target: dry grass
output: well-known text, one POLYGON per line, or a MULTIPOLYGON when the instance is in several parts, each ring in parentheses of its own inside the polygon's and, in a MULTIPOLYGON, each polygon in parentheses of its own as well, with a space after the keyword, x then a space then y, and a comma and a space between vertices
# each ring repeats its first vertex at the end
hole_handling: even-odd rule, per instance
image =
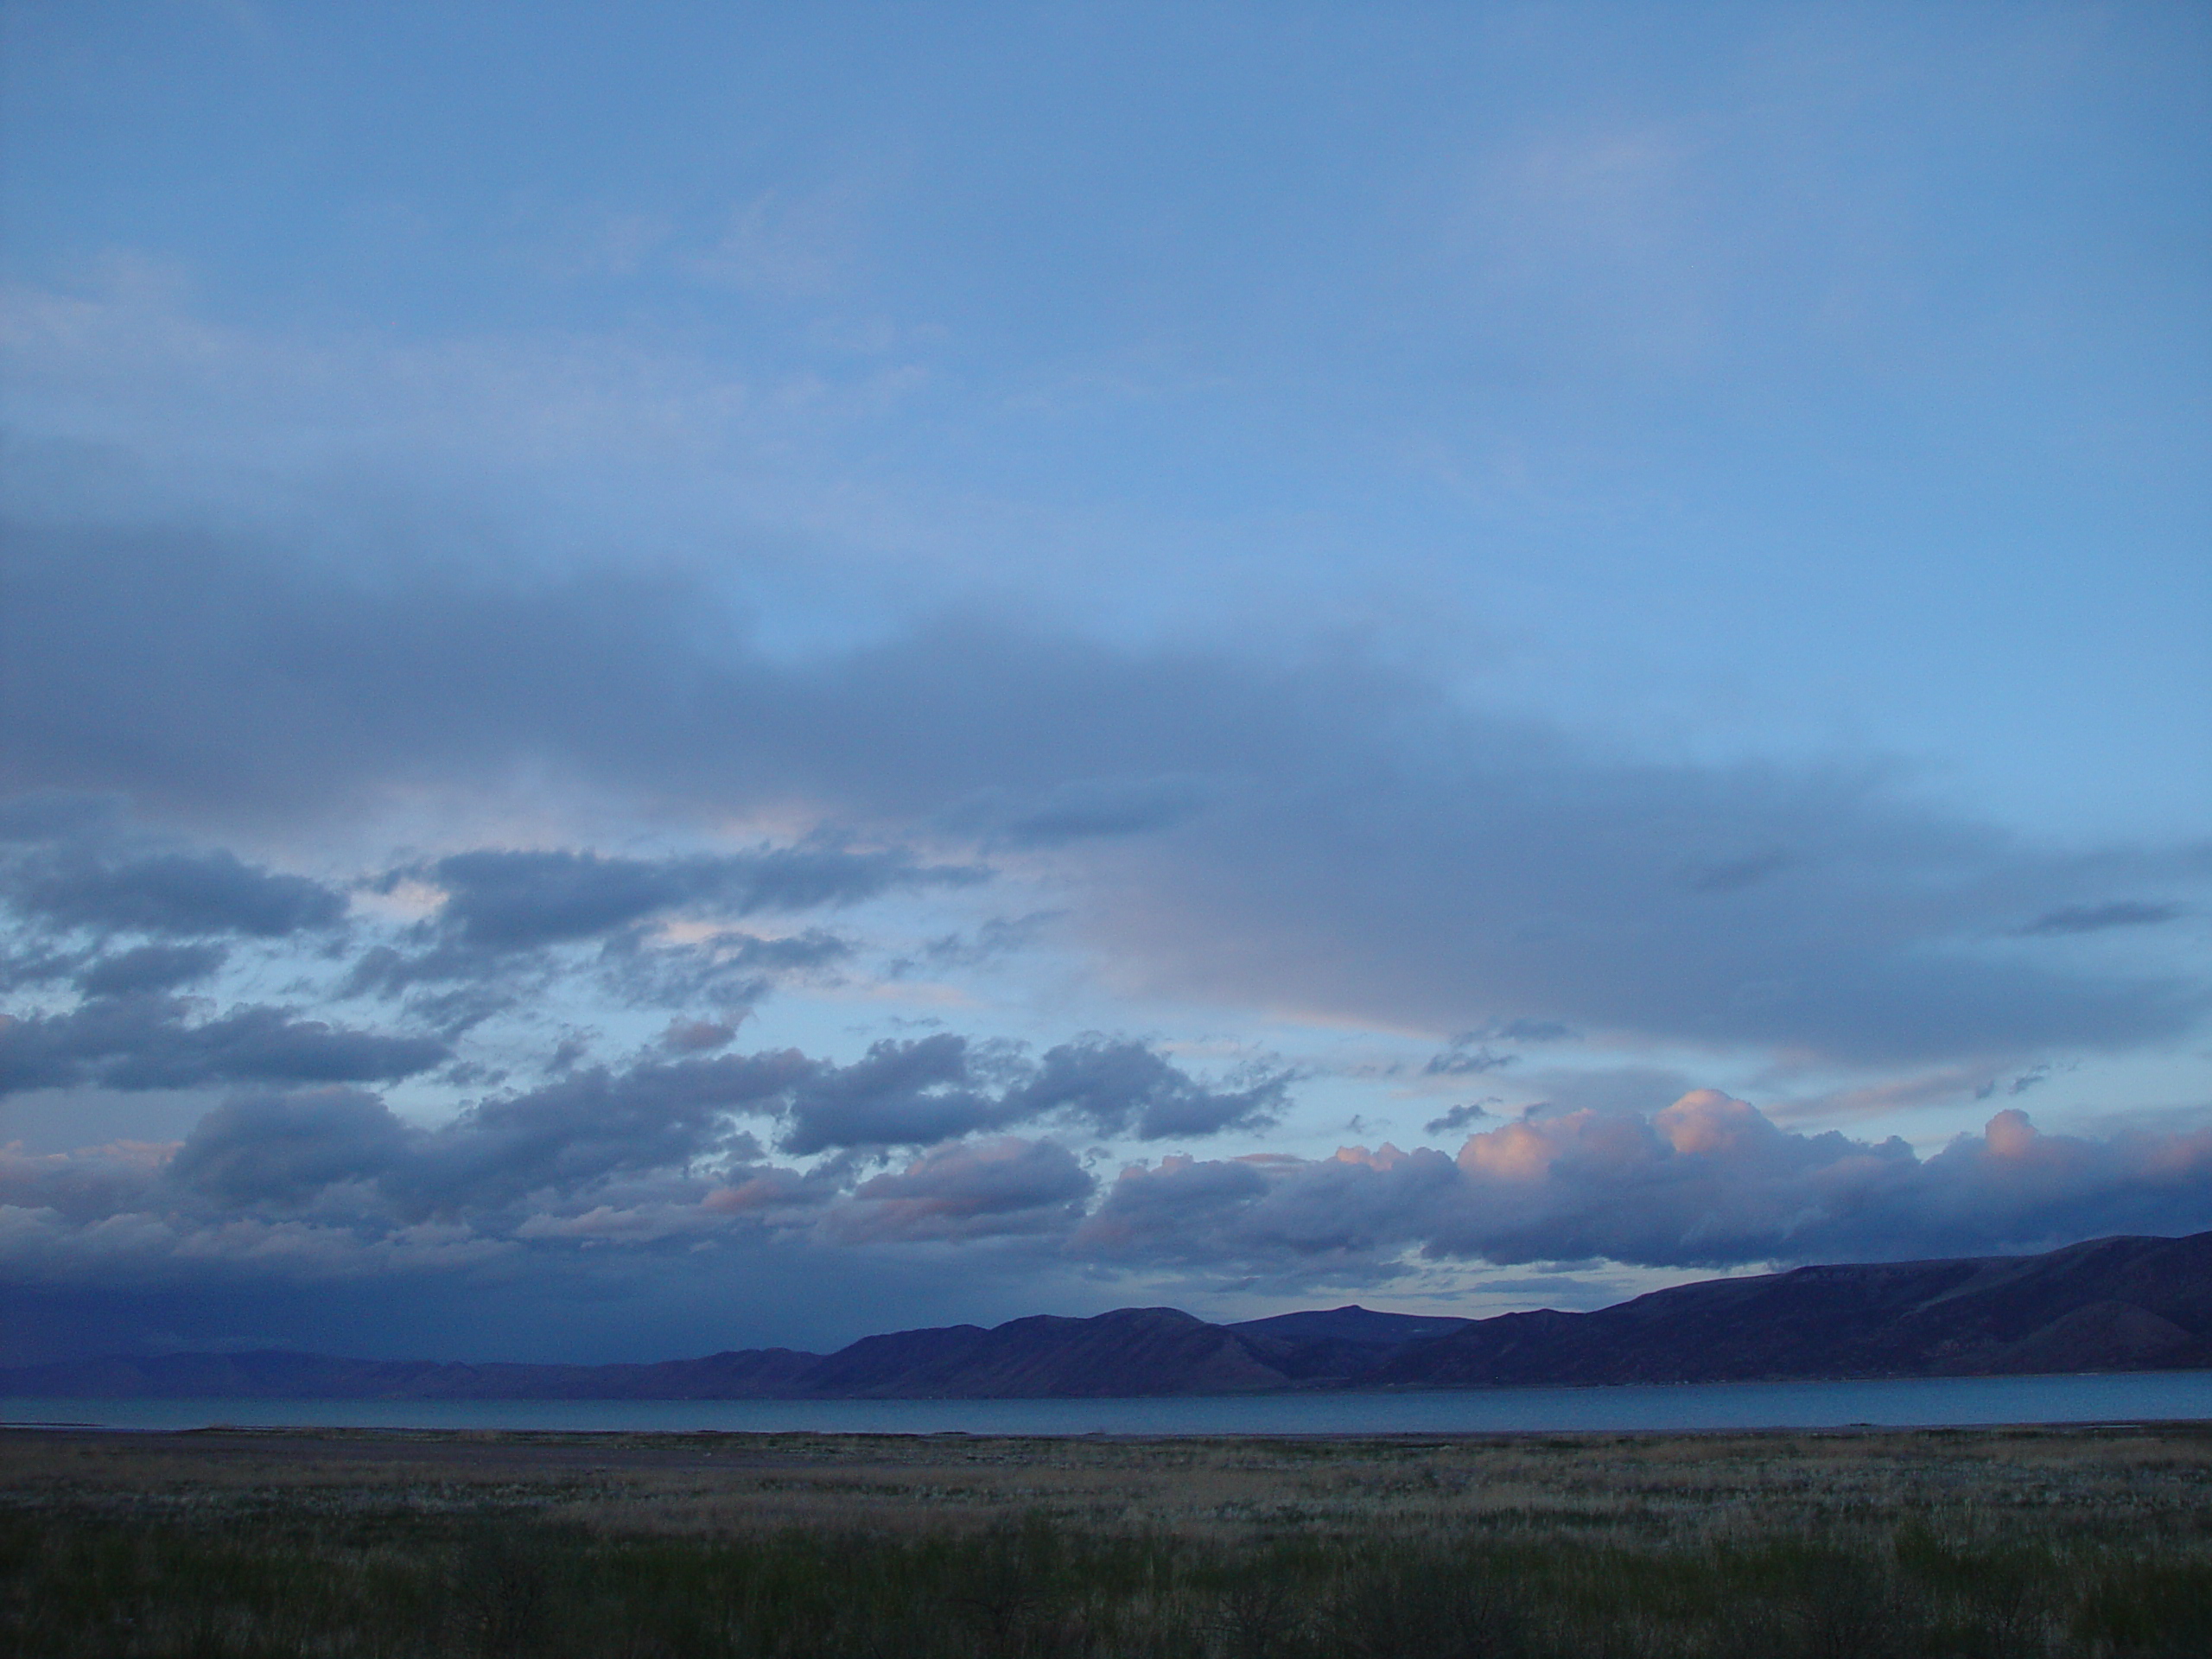
POLYGON ((1010 1513, 1039 1514, 1061 1524, 1227 1535, 1250 1529, 1480 1529, 1657 1541, 1916 1516, 1972 1533, 2022 1527, 2135 1536, 2196 1530, 2212 1508, 2212 1427, 1331 1440, 1020 1438, 784 1434, 548 1434, 214 1430, 168 1435, 0 1432, 0 1504, 212 1516, 271 1509, 524 1513, 618 1533, 716 1533, 798 1524, 893 1528, 983 1525, 1010 1513))
POLYGON ((530 1584, 528 1608, 592 1594, 531 1638, 533 1651, 1186 1653, 1517 1653, 2158 1654, 2212 1651, 2212 1427, 2097 1429, 1320 1440, 207 1432, 181 1434, 0 1432, 0 1521, 17 1528, 7 1561, 16 1631, 45 1630, 54 1652, 290 1652, 310 1625, 331 1654, 506 1651, 453 1610, 481 1604, 485 1585, 530 1584), (167 1605, 206 1580, 236 1583, 185 1628, 167 1605), (687 1637, 639 1644, 682 1607, 721 1609, 687 1637))

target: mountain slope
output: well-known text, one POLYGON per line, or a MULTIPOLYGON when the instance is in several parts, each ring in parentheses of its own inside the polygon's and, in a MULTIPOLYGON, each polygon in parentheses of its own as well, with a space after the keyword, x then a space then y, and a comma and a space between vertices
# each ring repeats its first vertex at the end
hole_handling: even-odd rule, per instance
POLYGON ((1292 1374, 1269 1361, 1285 1359, 1296 1345, 1255 1340, 1170 1308, 1122 1309, 1087 1319, 1034 1315, 985 1332, 970 1326, 868 1338, 832 1356, 804 1379, 810 1394, 848 1397, 1111 1397, 1139 1395, 1235 1392, 1282 1387, 1292 1374))
POLYGON ((1304 1311, 1232 1324, 1225 1328, 1245 1333, 1299 1342, 1326 1339, 1368 1347, 1395 1347, 1407 1342, 1449 1334, 1472 1323, 1468 1319, 1379 1313, 1354 1305, 1323 1311, 1304 1311))
POLYGON ((385 1399, 466 1400, 515 1399, 715 1399, 791 1397, 798 1380, 822 1356, 778 1349, 723 1353, 700 1358, 644 1364, 585 1365, 471 1364, 361 1360, 274 1351, 107 1358, 0 1370, 0 1395, 24 1397, 385 1399))
POLYGON ((2180 1239, 2120 1237, 2094 1241, 2038 1256, 1804 1268, 1787 1273, 1675 1287, 1591 1313, 1536 1313, 1503 1316, 1398 1351, 1362 1377, 1368 1387, 1460 1387, 1506 1384, 1700 1382, 1795 1377, 2021 1374, 2070 1370, 2190 1369, 2212 1365, 2212 1233, 2180 1239))
POLYGON ((1336 1308, 1217 1326, 1172 1308, 1128 1308, 1084 1319, 1037 1315, 992 1328, 959 1325, 872 1336, 827 1357, 782 1349, 741 1351, 658 1363, 595 1366, 378 1362, 276 1352, 118 1357, 0 1371, 0 1395, 48 1397, 539 1399, 982 1398, 1215 1395, 1300 1389, 1412 1389, 2212 1368, 2212 1232, 2179 1239, 2114 1236, 2033 1256, 1822 1267, 1676 1287, 1594 1313, 1532 1312, 1471 1321, 1336 1308))

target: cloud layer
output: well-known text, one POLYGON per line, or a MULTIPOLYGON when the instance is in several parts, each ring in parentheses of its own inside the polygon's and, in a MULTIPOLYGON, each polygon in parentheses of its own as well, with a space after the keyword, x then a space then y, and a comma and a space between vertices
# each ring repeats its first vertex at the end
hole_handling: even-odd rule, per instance
POLYGON ((1608 1262, 1677 1273, 1770 1262, 2036 1249, 2095 1232, 2212 1226, 2212 1146, 2203 1135, 2039 1136, 2018 1111, 1926 1158, 1899 1141, 1797 1134, 1710 1090, 1639 1113, 1671 1065, 1597 1073, 1527 1064, 1535 1047, 1655 1043, 1876 1068, 1938 1063, 1955 1094, 2000 1072, 2040 1081, 2052 1051, 2128 1050, 2190 1030, 2205 989, 2169 957, 2084 953, 2187 925, 2209 862, 2202 849, 2050 855, 1910 802, 1874 772, 1651 763, 1471 712, 1419 677, 1352 655, 1288 658, 1113 646, 995 622, 936 623, 792 664, 759 651, 693 582, 597 575, 481 583, 396 569, 371 588, 308 560, 162 531, 36 531, 10 538, 1 895, 10 912, 0 1096, 198 1093, 213 1103, 181 1141, 9 1158, 0 1252, 11 1294, 255 1308, 308 1283, 502 1283, 517 1309, 561 1306, 574 1285, 633 1286, 681 1255, 687 1298, 754 1272, 791 1289, 940 1257, 930 1294, 950 1298, 963 1273, 1099 1288, 1129 1277, 1267 1288, 1387 1283, 1442 1266, 1608 1262), (1043 916, 1105 982, 1203 1007, 1427 1032, 1443 1045, 1393 1074, 1416 1096, 1450 1088, 1542 1090, 1552 1104, 1515 1117, 1495 1095, 1426 1110, 1432 1135, 1473 1130, 1457 1151, 1189 1156, 1198 1141, 1264 1142, 1313 1081, 1295 1065, 1248 1058, 1202 1076, 1152 1039, 1094 1033, 1033 1046, 944 1028, 870 1037, 842 1058, 737 1041, 776 994, 961 970, 1033 947, 1043 916), (488 798, 524 771, 581 800, 624 800, 710 851, 478 843, 318 877, 263 864, 207 837, 294 836, 416 798, 488 798), (1010 882, 1053 891, 1061 908, 891 949, 861 920, 885 907, 984 899, 1010 882), (1178 1153, 1101 1182, 1095 1166, 1165 1143, 1178 1153), (549 1009, 655 1022, 620 1040, 549 1009))
MULTIPOLYGON (((1348 1148, 1324 1160, 1271 1154, 1130 1165, 1104 1187, 1057 1137, 982 1133, 937 1141, 878 1173, 848 1157, 804 1169, 771 1160, 742 1121, 776 1113, 797 1123, 808 1099, 874 1097, 908 1108, 919 1077, 951 1077, 939 1048, 830 1067, 788 1052, 601 1071, 480 1104, 435 1131, 405 1125, 374 1095, 350 1087, 238 1096, 208 1114, 180 1146, 115 1146, 41 1158, 0 1155, 0 1229, 16 1289, 162 1287, 185 1303, 220 1292, 376 1280, 496 1283, 526 1306, 550 1305, 575 1283, 644 1281, 681 1263, 702 1294, 770 1248, 798 1283, 839 1278, 838 1259, 987 1246, 993 1270, 1045 1281, 1076 1270, 1235 1275, 1288 1293, 1319 1285, 1385 1285, 1438 1262, 1566 1264, 1599 1260, 1667 1268, 2031 1250, 2102 1232, 2179 1233, 2212 1227, 2212 1130, 2083 1138, 2042 1134, 2016 1109, 1923 1160, 1901 1142, 1787 1132, 1744 1101, 1700 1090, 1650 1116, 1589 1110, 1529 1116, 1468 1137, 1458 1151, 1348 1148)), ((1052 1094, 1048 1111, 1097 1112, 1103 1097, 1052 1094)), ((1073 1065, 1065 1057, 1031 1070, 1031 1083, 1073 1065)))
MULTIPOLYGON (((7 541, 6 766, 18 787, 128 792, 146 809, 240 827, 309 821, 534 768, 701 822, 768 813, 868 830, 878 850, 809 844, 654 862, 577 850, 461 852, 407 872, 445 892, 436 930, 448 952, 509 951, 633 928, 681 907, 738 917, 981 879, 992 858, 1047 859, 1087 897, 1075 920, 1126 982, 1226 1004, 1450 1031, 1522 1020, 1656 1040, 1756 1044, 1866 1063, 2008 1054, 2036 1045, 2119 1048, 2174 1037, 2202 1014, 2205 987, 2167 967, 2094 965, 2067 950, 2074 938, 2171 925, 2212 870, 2205 848, 2055 855, 1910 802, 1874 771, 1649 763, 1470 712, 1417 677, 1349 656, 1273 661, 1201 651, 1132 650, 985 622, 931 626, 791 667, 715 623, 712 593, 680 580, 588 573, 518 584, 396 569, 373 586, 278 551, 165 531, 19 528, 7 541), (950 863, 899 850, 921 838, 969 849, 950 863)), ((260 934, 327 922, 329 892, 208 855, 94 868, 27 867, 16 900, 47 921, 260 934)))
POLYGON ((1579 1295, 1758 1260, 1997 1248, 2201 1219, 2212 847, 2202 833, 2204 270, 2174 217, 2203 194, 2199 21, 1960 15, 1928 23, 1709 9, 1690 25, 1348 8, 1287 32, 1207 8, 1090 22, 1038 10, 980 31, 645 16, 610 56, 555 23, 520 57, 468 8, 423 9, 405 54, 368 8, 238 20, 204 6, 134 33, 60 7, 14 43, 22 95, 0 301, 0 1340, 352 1343, 355 1323, 408 1350, 615 1357, 1185 1296, 1250 1314, 1358 1284, 1447 1301, 1534 1262, 1592 1262, 1579 1295))

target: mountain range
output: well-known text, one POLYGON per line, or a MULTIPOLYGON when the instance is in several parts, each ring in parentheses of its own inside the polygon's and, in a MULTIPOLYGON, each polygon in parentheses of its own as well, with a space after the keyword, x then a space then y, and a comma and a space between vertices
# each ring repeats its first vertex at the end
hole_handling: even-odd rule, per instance
POLYGON ((2212 1231, 2181 1238, 2110 1236, 2031 1256, 1823 1266, 1678 1286, 1592 1313, 1541 1311, 1472 1319, 1383 1313, 1354 1306, 1217 1325, 1171 1308, 1127 1308, 1086 1319, 1036 1316, 988 1328, 966 1325, 870 1336, 827 1356, 775 1348, 652 1363, 580 1365, 373 1361, 279 1351, 118 1357, 0 1370, 0 1395, 23 1397, 243 1397, 483 1399, 1013 1398, 1239 1394, 1304 1389, 1394 1389, 2212 1369, 2212 1231))

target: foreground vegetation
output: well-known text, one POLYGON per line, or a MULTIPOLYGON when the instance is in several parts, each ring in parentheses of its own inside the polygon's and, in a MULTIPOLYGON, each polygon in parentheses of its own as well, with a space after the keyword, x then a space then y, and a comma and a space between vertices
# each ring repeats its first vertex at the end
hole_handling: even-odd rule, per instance
POLYGON ((0 1435, 0 1649, 54 1656, 2174 1656, 2212 1653, 2212 1432, 2139 1430, 1353 1442, 1000 1440, 959 1437, 309 1435, 0 1435))

